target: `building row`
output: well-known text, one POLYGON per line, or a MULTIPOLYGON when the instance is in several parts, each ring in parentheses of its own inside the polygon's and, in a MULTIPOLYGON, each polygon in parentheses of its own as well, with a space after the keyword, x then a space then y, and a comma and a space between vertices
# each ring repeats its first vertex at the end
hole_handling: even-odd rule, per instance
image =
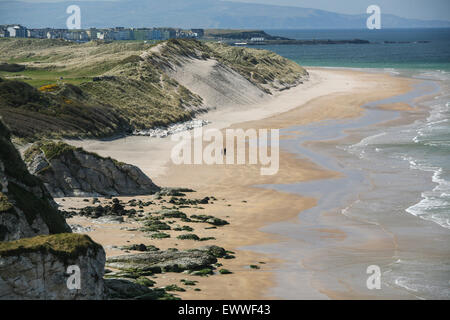
POLYGON ((103 29, 94 28, 77 30, 46 28, 37 29, 29 28, 19 25, 0 25, 0 37, 33 38, 63 39, 72 41, 83 42, 93 40, 166 40, 176 38, 199 38, 203 37, 204 33, 203 29, 195 29, 187 30, 171 28, 129 28, 119 27, 103 29))

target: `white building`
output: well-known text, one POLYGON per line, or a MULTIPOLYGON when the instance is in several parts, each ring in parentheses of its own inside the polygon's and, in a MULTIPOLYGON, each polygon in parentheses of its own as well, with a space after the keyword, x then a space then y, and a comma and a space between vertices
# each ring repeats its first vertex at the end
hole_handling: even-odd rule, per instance
POLYGON ((11 25, 7 27, 7 31, 9 32, 9 37, 17 37, 26 38, 27 36, 27 29, 24 27, 20 25, 11 25))

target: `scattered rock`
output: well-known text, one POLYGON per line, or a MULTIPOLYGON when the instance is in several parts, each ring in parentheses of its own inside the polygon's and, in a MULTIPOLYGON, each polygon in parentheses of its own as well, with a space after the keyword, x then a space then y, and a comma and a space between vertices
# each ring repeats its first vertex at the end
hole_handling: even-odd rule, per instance
POLYGON ((206 268, 196 271, 191 272, 191 275, 198 276, 208 276, 213 274, 213 272, 211 268, 206 268))
POLYGON ((185 196, 184 192, 185 193, 189 193, 194 192, 196 191, 188 188, 162 188, 160 191, 155 194, 155 197, 168 196, 185 196))
POLYGON ((98 218, 93 221, 96 223, 102 223, 106 224, 111 223, 122 223, 124 222, 124 218, 120 216, 104 216, 99 218, 98 218))
POLYGON ((210 121, 199 119, 196 119, 188 121, 173 124, 167 127, 162 127, 145 130, 136 130, 132 133, 135 135, 145 136, 162 138, 173 134, 201 127, 207 125, 210 121))
POLYGON ((154 233, 150 233, 149 236, 150 238, 155 239, 159 239, 170 238, 170 235, 162 232, 156 232, 154 233))
POLYGON ((180 287, 175 284, 171 284, 173 285, 169 285, 164 288, 167 291, 174 291, 183 292, 187 291, 185 289, 180 287))
POLYGON ((195 281, 182 279, 179 281, 182 282, 184 285, 189 286, 195 286, 198 282, 199 281, 195 281))
POLYGON ((203 222, 208 223, 215 226, 221 226, 229 224, 226 220, 220 219, 212 216, 206 215, 192 215, 190 218, 195 222, 196 219, 198 223, 199 222, 203 222))
POLYGON ((192 240, 199 241, 200 239, 197 235, 193 234, 185 234, 177 236, 177 239, 184 240, 192 240))
POLYGON ((142 244, 132 244, 134 245, 124 246, 120 248, 123 250, 129 250, 145 252, 150 251, 159 251, 159 248, 156 247, 152 245, 146 246, 148 245, 142 244))
POLYGON ((197 249, 198 250, 205 251, 213 256, 218 258, 222 258, 226 256, 227 255, 227 251, 223 248, 218 246, 212 245, 208 246, 204 246, 197 249))
POLYGON ((136 273, 149 272, 158 273, 163 271, 166 272, 181 272, 185 270, 197 270, 205 268, 217 262, 217 258, 205 249, 192 249, 194 250, 180 251, 160 251, 137 254, 116 256, 107 259, 107 266, 113 268, 126 271, 128 270, 132 270, 136 273))
POLYGON ((84 227, 78 224, 71 224, 69 225, 72 230, 72 232, 77 233, 86 233, 90 232, 94 230, 95 229, 89 226, 85 227, 84 227))
POLYGON ((232 272, 227 269, 220 269, 219 272, 221 274, 232 274, 232 272))
POLYGON ((151 296, 154 299, 162 298, 166 293, 163 291, 155 291, 150 289, 146 286, 136 282, 128 279, 116 278, 112 278, 110 279, 104 279, 105 285, 105 294, 106 298, 110 300, 127 299, 138 299, 146 296, 150 299, 151 296))

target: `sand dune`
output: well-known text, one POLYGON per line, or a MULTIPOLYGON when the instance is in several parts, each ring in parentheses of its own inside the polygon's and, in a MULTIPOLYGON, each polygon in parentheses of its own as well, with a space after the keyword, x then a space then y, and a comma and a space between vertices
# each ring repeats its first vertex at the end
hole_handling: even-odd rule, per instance
POLYGON ((237 72, 213 59, 202 60, 196 59, 186 59, 181 66, 177 66, 172 70, 168 74, 184 86, 204 99, 204 103, 207 108, 212 109, 234 105, 243 105, 261 102, 269 95, 250 82, 237 72))

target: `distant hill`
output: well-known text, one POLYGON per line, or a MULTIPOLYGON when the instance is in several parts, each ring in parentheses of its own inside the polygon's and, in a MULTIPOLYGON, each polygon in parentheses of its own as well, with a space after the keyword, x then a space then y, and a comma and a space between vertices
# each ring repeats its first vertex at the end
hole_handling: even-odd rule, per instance
MULTIPOLYGON (((80 5, 82 16, 82 27, 110 27, 114 26, 133 27, 158 26, 162 27, 201 28, 235 28, 282 29, 299 29, 304 28, 317 29, 340 28, 358 29, 365 28, 368 14, 355 15, 341 14, 321 10, 293 7, 233 2, 214 0, 172 0, 168 1, 150 0, 134 0, 102 1, 73 1, 54 3, 34 3, 15 1, 0 1, 0 24, 18 23, 31 27, 55 27, 64 28, 67 19, 66 8, 71 4, 80 5)), ((382 28, 427 28, 450 27, 450 21, 426 21, 403 18, 388 14, 382 14, 382 28)))

